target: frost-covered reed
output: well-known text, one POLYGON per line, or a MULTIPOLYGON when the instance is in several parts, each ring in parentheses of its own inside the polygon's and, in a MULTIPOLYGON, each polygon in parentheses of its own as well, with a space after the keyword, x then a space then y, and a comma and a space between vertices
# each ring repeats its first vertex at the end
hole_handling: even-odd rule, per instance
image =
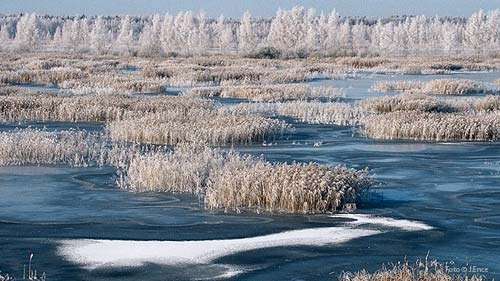
POLYGON ((46 70, 19 70, 4 72, 0 74, 0 84, 6 85, 27 84, 35 84, 54 85, 58 85, 65 81, 78 79, 82 79, 88 77, 88 73, 83 72, 79 69, 68 67, 59 67, 46 70))
POLYGON ((436 79, 425 82, 419 81, 384 81, 376 83, 372 88, 374 90, 380 92, 387 92, 394 91, 412 93, 423 94, 446 95, 466 95, 490 93, 493 91, 486 88, 486 86, 479 82, 467 79, 436 79))
POLYGON ((307 101, 314 100, 327 100, 332 101, 340 99, 343 95, 341 89, 332 87, 312 87, 305 84, 272 84, 268 85, 247 85, 216 87, 204 87, 191 89, 187 94, 188 96, 209 97, 214 97, 235 98, 246 99, 258 102, 281 102, 295 100, 307 101))
POLYGON ((242 144, 248 144, 252 142, 258 142, 281 136, 289 127, 285 122, 258 116, 229 114, 217 110, 184 108, 183 109, 171 110, 158 113, 147 114, 142 117, 127 119, 110 123, 107 128, 113 140, 125 141, 138 143, 174 145, 183 142, 189 142, 194 143, 198 142, 211 145, 242 144))
POLYGON ((421 90, 423 84, 419 81, 382 81, 375 83, 372 87, 373 90, 379 92, 415 92, 421 90))
POLYGON ((298 83, 310 81, 313 77, 313 74, 304 69, 291 66, 287 66, 283 68, 269 67, 254 67, 249 69, 247 65, 236 68, 232 67, 203 68, 203 70, 195 69, 188 70, 178 73, 164 79, 171 86, 187 87, 196 86, 225 86, 255 84, 275 84, 298 83))
POLYGON ((231 158, 221 169, 216 171, 214 176, 210 178, 204 202, 207 208, 235 211, 246 210, 287 213, 316 213, 333 212, 343 209, 346 204, 355 204, 361 191, 370 185, 370 181, 365 171, 354 171, 342 166, 332 167, 320 165, 314 163, 304 164, 273 164, 264 161, 247 158, 243 161, 239 158, 231 158))
POLYGON ((478 111, 495 111, 500 110, 500 96, 488 95, 488 96, 471 101, 473 108, 478 111))
POLYGON ((371 138, 380 139, 403 139, 420 140, 443 141, 483 141, 496 140, 500 139, 500 111, 472 113, 425 113, 412 111, 410 112, 399 111, 385 114, 370 115, 363 118, 362 122, 362 130, 363 134, 371 138))
POLYGON ((379 270, 373 273, 370 273, 365 270, 357 272, 344 272, 339 276, 338 280, 343 281, 480 281, 487 280, 483 276, 476 274, 456 273, 450 272, 446 265, 435 260, 431 261, 421 261, 419 260, 413 264, 411 264, 407 261, 382 266, 379 270))
POLYGON ((73 166, 88 166, 90 161, 100 159, 103 148, 98 136, 81 131, 71 131, 49 132, 33 129, 26 129, 10 132, 0 132, 0 166, 13 165, 52 165, 63 164, 73 166))
POLYGON ((15 279, 8 274, 4 273, 0 271, 0 281, 15 281, 15 279))
POLYGON ((221 111, 228 112, 234 114, 257 114, 267 116, 282 116, 291 117, 305 123, 316 124, 325 124, 347 126, 357 125, 361 117, 364 116, 364 111, 358 106, 346 103, 337 102, 293 101, 295 102, 273 103, 246 103, 242 104, 225 106, 220 108, 221 111))
POLYGON ((376 113, 387 113, 397 111, 408 111, 431 112, 451 112, 457 110, 451 103, 444 100, 422 95, 398 95, 396 96, 386 96, 378 98, 373 98, 362 101, 361 106, 365 111, 376 113))
POLYGON ((424 83, 422 89, 423 93, 431 94, 450 95, 462 95, 481 94, 489 92, 487 88, 483 84, 479 82, 467 79, 439 79, 433 80, 424 83))
POLYGON ((500 96, 488 95, 483 97, 463 98, 458 99, 448 98, 439 98, 423 95, 411 95, 401 94, 403 95, 387 96, 377 98, 373 98, 362 101, 359 105, 366 111, 372 113, 386 113, 398 111, 438 112, 448 113, 455 112, 470 112, 491 111, 500 110, 500 96))
POLYGON ((333 167, 314 164, 272 164, 261 159, 229 152, 201 147, 194 148, 187 146, 182 146, 167 154, 154 153, 140 156, 131 162, 120 185, 123 188, 135 191, 159 191, 196 194, 202 198, 207 209, 222 209, 226 211, 242 211, 292 213, 315 213, 332 212, 340 210, 348 203, 355 203, 360 192, 371 185, 371 180, 365 171, 355 171, 341 166, 333 167))
POLYGON ((16 94, 10 95, 0 96, 0 121, 7 122, 32 121, 102 122, 120 120, 126 117, 140 116, 149 113, 188 108, 213 108, 213 103, 207 100, 182 97, 156 96, 142 96, 140 97, 128 95, 65 95, 43 94, 16 94))
POLYGON ((196 144, 192 145, 181 144, 175 147, 175 151, 170 151, 166 153, 148 153, 140 155, 139 154, 130 161, 130 165, 126 166, 123 172, 124 176, 119 183, 120 187, 131 191, 138 192, 157 191, 161 192, 184 193, 195 194, 200 195, 204 194, 208 183, 208 179, 214 171, 220 169, 227 158, 234 157, 234 152, 226 155, 217 149, 213 149, 196 144))
POLYGON ((113 92, 121 94, 126 93, 160 93, 164 92, 168 81, 163 79, 149 79, 133 76, 124 76, 111 73, 99 73, 83 79, 66 80, 59 85, 63 89, 80 91, 83 89, 112 89, 113 92))

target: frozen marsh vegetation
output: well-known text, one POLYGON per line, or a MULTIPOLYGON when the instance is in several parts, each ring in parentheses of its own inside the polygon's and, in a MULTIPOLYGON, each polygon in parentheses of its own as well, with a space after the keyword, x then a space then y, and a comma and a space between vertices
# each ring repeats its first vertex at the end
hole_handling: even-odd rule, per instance
POLYGON ((173 145, 184 142, 200 143, 204 143, 208 145, 222 145, 249 144, 253 142, 261 142, 267 139, 272 139, 281 136, 288 129, 288 125, 281 121, 258 116, 246 115, 237 115, 227 114, 218 110, 200 109, 185 109, 149 114, 147 114, 142 117, 127 119, 112 122, 106 127, 112 139, 116 141, 125 141, 137 143, 168 145, 173 145))
POLYGON ((411 93, 435 95, 463 95, 486 94, 495 92, 484 85, 475 81, 466 79, 437 79, 435 80, 431 80, 427 82, 413 81, 385 81, 376 83, 373 87, 374 90, 380 92, 387 92, 394 91, 411 93))
POLYGON ((294 101, 290 102, 266 103, 243 103, 235 105, 230 105, 219 108, 222 111, 238 115, 241 114, 259 114, 265 116, 282 116, 291 117, 305 123, 314 124, 324 124, 348 126, 357 125, 360 119, 364 114, 361 108, 355 105, 341 102, 294 101))
POLYGON ((211 87, 192 88, 187 94, 188 96, 237 98, 251 100, 257 102, 281 102, 295 100, 307 101, 320 99, 332 101, 337 100, 343 97, 343 93, 340 89, 332 87, 312 87, 302 84, 271 84, 267 85, 247 85, 233 86, 211 87))
POLYGON ((344 272, 339 276, 338 280, 343 281, 478 281, 489 280, 479 274, 472 274, 465 276, 451 274, 447 267, 448 265, 435 260, 426 260, 418 260, 414 263, 411 263, 405 260, 394 264, 383 265, 377 272, 370 273, 365 270, 357 272, 344 272))
POLYGON ((290 213, 313 213, 332 212, 340 210, 347 204, 355 204, 360 193, 372 184, 371 180, 366 171, 355 171, 342 166, 332 167, 312 163, 306 164, 292 164, 270 163, 264 160, 231 152, 227 153, 207 148, 181 146, 166 154, 156 153, 144 155, 132 160, 121 182, 121 187, 135 191, 164 191, 178 193, 190 193, 200 196, 204 201, 205 207, 209 209, 222 209, 228 211, 244 211, 290 213))

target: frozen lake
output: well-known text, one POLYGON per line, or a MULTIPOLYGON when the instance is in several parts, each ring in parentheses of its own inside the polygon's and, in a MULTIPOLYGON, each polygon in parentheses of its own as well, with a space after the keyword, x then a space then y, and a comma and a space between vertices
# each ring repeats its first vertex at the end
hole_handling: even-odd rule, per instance
MULTIPOLYGON (((444 262, 453 262, 458 267, 469 265, 487 269, 489 278, 500 278, 499 260, 500 244, 500 143, 436 143, 397 141, 375 141, 358 136, 352 128, 293 123, 296 132, 270 146, 253 145, 237 148, 242 152, 263 156, 269 161, 306 162, 312 161, 333 165, 342 163, 354 168, 368 167, 379 183, 364 195, 358 211, 352 216, 315 215, 311 216, 274 216, 250 214, 227 214, 204 211, 200 202, 194 197, 154 193, 134 194, 116 189, 113 169, 50 167, 0 167, 0 247, 2 255, 0 269, 22 277, 22 264, 26 264, 30 252, 35 253, 34 264, 39 271, 46 271, 49 280, 201 280, 224 279, 251 280, 332 280, 343 271, 375 270, 383 263, 424 258, 427 254, 444 262)), ((314 85, 323 84, 345 88, 347 98, 360 99, 377 95, 368 90, 376 80, 434 79, 446 77, 465 78, 489 82, 499 78, 499 72, 469 74, 412 76, 408 75, 360 75, 359 79, 313 81, 314 85)), ((59 123, 55 124, 30 124, 53 130, 74 127, 100 131, 100 125, 59 123)), ((4 131, 29 125, 3 124, 0 129, 4 131)))

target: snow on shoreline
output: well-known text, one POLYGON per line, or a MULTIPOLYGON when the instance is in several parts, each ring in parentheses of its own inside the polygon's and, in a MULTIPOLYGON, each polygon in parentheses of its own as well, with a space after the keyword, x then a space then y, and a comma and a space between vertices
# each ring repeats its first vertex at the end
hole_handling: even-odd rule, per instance
POLYGON ((219 258, 241 252, 275 247, 292 246, 318 246, 340 244, 355 239, 380 234, 386 230, 366 229, 359 227, 366 224, 375 225, 409 231, 429 230, 433 228, 421 222, 358 214, 340 214, 331 217, 353 219, 352 223, 348 222, 343 226, 313 228, 289 231, 247 238, 212 240, 186 241, 143 241, 83 239, 61 240, 58 250, 59 254, 69 261, 80 265, 90 270, 105 267, 140 266, 149 263, 164 265, 189 264, 207 264, 219 258))

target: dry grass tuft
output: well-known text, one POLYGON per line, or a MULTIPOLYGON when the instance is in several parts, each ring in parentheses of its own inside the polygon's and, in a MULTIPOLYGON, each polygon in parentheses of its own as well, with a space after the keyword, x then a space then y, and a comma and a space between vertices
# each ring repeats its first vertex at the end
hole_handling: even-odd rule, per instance
POLYGON ((380 66, 389 62, 389 60, 385 58, 375 57, 365 57, 367 58, 359 57, 347 57, 343 58, 340 58, 335 62, 343 66, 347 66, 354 69, 367 69, 374 68, 380 66))
POLYGON ((341 281, 481 281, 486 280, 483 276, 477 275, 454 275, 449 273, 446 266, 436 261, 427 261, 418 261, 414 264, 409 264, 407 261, 394 264, 388 266, 384 266, 379 270, 373 273, 369 273, 365 270, 354 273, 343 273, 338 279, 341 281))
POLYGON ((423 94, 446 95, 468 95, 490 93, 491 91, 486 88, 482 83, 466 79, 438 79, 425 82, 417 81, 385 81, 376 83, 372 88, 374 91, 383 92, 395 91, 411 93, 423 94))
POLYGON ((463 95, 480 94, 488 92, 484 85, 478 82, 472 80, 464 79, 439 79, 437 80, 432 80, 424 84, 422 90, 424 93, 446 95, 463 95))
POLYGON ((422 87, 422 83, 419 81, 382 81, 375 83, 372 87, 373 90, 379 92, 413 92, 420 91, 422 87))
POLYGON ((451 113, 425 113, 413 111, 407 112, 399 111, 385 114, 371 115, 362 119, 362 133, 368 137, 378 139, 402 139, 421 140, 444 141, 481 141, 498 140, 500 137, 500 112, 496 111, 491 112, 451 113))
POLYGON ((258 114, 266 116, 282 116, 291 117, 305 123, 316 124, 325 124, 347 126, 357 125, 360 119, 364 114, 363 110, 360 107, 346 103, 336 102, 316 102, 294 101, 296 102, 274 103, 251 103, 225 106, 220 109, 222 111, 234 114, 258 114))
POLYGON ((386 96, 378 98, 368 99, 361 102, 361 107, 368 112, 379 113, 386 113, 398 111, 408 111, 431 112, 452 112, 457 110, 448 102, 431 97, 420 95, 398 95, 396 96, 386 96))
POLYGON ((243 144, 247 144, 281 136, 289 127, 285 122, 258 116, 228 114, 221 111, 197 108, 182 108, 184 109, 172 110, 158 113, 148 114, 142 117, 127 119, 110 123, 107 128, 113 140, 125 141, 138 143, 174 145, 183 142, 189 142, 194 143, 199 142, 210 145, 243 144))
POLYGON ((272 164, 263 160, 249 156, 241 156, 232 152, 223 153, 219 150, 200 147, 181 146, 176 148, 174 152, 163 154, 153 153, 134 158, 119 185, 123 188, 135 191, 159 191, 196 194, 204 198, 205 207, 211 209, 223 209, 227 211, 243 211, 291 213, 315 213, 332 212, 342 209, 346 203, 355 203, 359 193, 370 185, 371 181, 366 171, 355 171, 341 166, 335 167, 324 166, 316 164, 272 164))
POLYGON ((0 84, 6 85, 29 84, 57 85, 58 85, 65 81, 77 79, 82 79, 89 76, 84 72, 79 69, 68 67, 60 67, 58 68, 54 68, 47 70, 20 70, 5 72, 0 75, 0 84))
POLYGON ((332 167, 319 165, 314 163, 304 164, 273 164, 260 160, 248 158, 231 158, 226 164, 211 177, 205 198, 205 205, 211 209, 221 209, 233 211, 249 210, 270 212, 291 213, 315 213, 334 212, 340 210, 348 203, 355 203, 360 192, 371 184, 366 171, 353 171, 342 166, 332 167))
POLYGON ((25 129, 12 132, 0 132, 0 166, 15 165, 54 165, 63 164, 73 166, 88 166, 90 161, 101 158, 103 147, 98 135, 91 134, 81 131, 72 131, 50 132, 32 129, 25 129))
POLYGON ((313 87, 303 84, 275 84, 273 85, 244 85, 236 86, 212 87, 192 88, 187 94, 188 96, 209 97, 216 97, 235 98, 246 99, 258 102, 281 102, 295 100, 307 101, 314 100, 328 100, 330 101, 337 100, 344 95, 340 89, 332 87, 313 87))
POLYGON ((126 117, 141 116, 148 113, 162 112, 162 111, 192 108, 213 108, 213 103, 206 100, 190 98, 161 96, 153 96, 141 97, 126 95, 64 95, 42 94, 18 94, 14 95, 0 96, 0 121, 7 122, 32 121, 56 121, 79 122, 102 122, 120 120, 126 117))

